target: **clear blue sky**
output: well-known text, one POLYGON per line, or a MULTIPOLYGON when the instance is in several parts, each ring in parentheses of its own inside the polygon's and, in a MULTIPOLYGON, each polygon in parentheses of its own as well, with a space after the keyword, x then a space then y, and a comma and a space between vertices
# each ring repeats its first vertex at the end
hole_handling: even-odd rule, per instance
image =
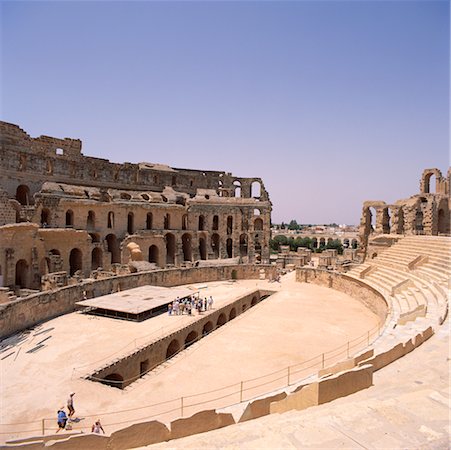
POLYGON ((83 153, 120 162, 161 162, 176 167, 225 170, 240 176, 262 176, 273 203, 273 223, 295 218, 302 223, 358 223, 363 200, 385 200, 389 202, 417 193, 422 169, 436 166, 445 172, 449 164, 449 56, 450 22, 448 1, 375 1, 222 2, 2 1, 1 119, 18 124, 33 136, 46 135, 83 139, 83 153))

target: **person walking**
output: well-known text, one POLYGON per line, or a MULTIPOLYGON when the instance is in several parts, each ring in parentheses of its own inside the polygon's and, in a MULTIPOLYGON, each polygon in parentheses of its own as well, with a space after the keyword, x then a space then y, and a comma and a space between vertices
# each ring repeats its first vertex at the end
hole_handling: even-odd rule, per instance
POLYGON ((69 411, 68 417, 71 419, 75 412, 73 398, 75 394, 75 392, 71 392, 69 395, 67 402, 67 406, 69 411))

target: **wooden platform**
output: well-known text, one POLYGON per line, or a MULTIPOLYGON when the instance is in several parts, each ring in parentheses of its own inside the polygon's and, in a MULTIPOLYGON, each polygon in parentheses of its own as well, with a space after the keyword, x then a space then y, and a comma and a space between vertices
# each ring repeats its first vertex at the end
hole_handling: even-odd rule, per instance
POLYGON ((192 295, 197 296, 199 291, 196 287, 175 287, 171 288, 148 285, 95 298, 76 302, 77 306, 82 308, 88 313, 129 320, 137 321, 141 321, 163 312, 167 309, 167 305, 172 302, 177 298, 182 299, 192 295))

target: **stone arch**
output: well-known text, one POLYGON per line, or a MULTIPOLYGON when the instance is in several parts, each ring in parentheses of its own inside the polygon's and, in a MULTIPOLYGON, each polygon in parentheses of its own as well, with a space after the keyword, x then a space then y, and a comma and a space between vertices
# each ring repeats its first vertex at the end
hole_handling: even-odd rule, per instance
POLYGON ((206 260, 207 258, 207 251, 206 240, 204 236, 200 236, 199 239, 199 251, 200 259, 202 260, 206 260))
POLYGON ((171 228, 171 217, 169 213, 166 213, 164 217, 164 229, 168 230, 169 229, 171 228))
POLYGON ((95 270, 102 266, 102 252, 101 248, 97 247, 96 247, 92 250, 91 255, 91 270, 95 270))
POLYGON ((351 244, 352 249, 357 249, 358 245, 358 241, 356 239, 352 239, 351 244))
POLYGON ((349 238, 344 238, 343 241, 343 247, 345 248, 349 248, 350 246, 350 242, 349 238))
POLYGON ((205 217, 203 215, 199 215, 198 220, 198 230, 200 231, 204 231, 205 227, 205 217))
POLYGON ((187 230, 188 228, 188 215, 186 214, 185 213, 182 217, 182 230, 187 230))
POLYGON ((175 237, 172 233, 168 233, 165 235, 166 247, 166 264, 174 264, 175 262, 175 247, 176 249, 175 241, 175 237))
POLYGON ((391 219, 390 212, 389 208, 383 208, 382 213, 382 230, 383 234, 390 234, 391 224, 391 219))
POLYGON ((261 214, 261 213, 260 209, 256 208, 253 210, 253 215, 256 216, 260 216, 261 214))
POLYGON ((66 211, 65 216, 65 223, 66 227, 73 227, 74 223, 74 214, 72 210, 70 209, 66 211))
POLYGON ((251 184, 251 198, 260 199, 261 197, 261 183, 258 181, 253 181, 251 184))
POLYGON ((229 321, 235 318, 237 314, 236 312, 236 308, 232 308, 229 313, 229 319, 228 319, 229 321))
POLYGON ((170 343, 167 348, 166 355, 166 359, 168 359, 177 354, 180 349, 180 344, 178 340, 174 339, 170 342, 170 343))
POLYGON ((315 237, 313 237, 312 240, 312 244, 313 248, 317 248, 318 246, 318 239, 315 237))
POLYGON ((155 263, 155 264, 159 265, 159 250, 157 246, 156 245, 152 245, 149 247, 148 256, 148 261, 151 263, 155 263))
POLYGON ((42 227, 46 227, 49 226, 50 222, 50 210, 47 208, 43 208, 41 212, 41 225, 42 227))
POLYGON ((238 198, 242 196, 241 182, 239 180, 235 180, 233 183, 234 189, 234 197, 238 197, 238 198))
POLYGON ((70 276, 73 276, 77 271, 82 270, 82 253, 80 249, 76 248, 75 248, 71 250, 69 257, 69 263, 70 271, 69 269, 70 276))
POLYGON ((204 324, 202 332, 203 337, 204 336, 210 333, 213 329, 213 323, 210 321, 208 321, 208 322, 204 324))
POLYGON ((439 189, 438 190, 438 186, 442 178, 442 175, 440 170, 436 169, 427 169, 423 172, 422 176, 421 185, 421 192, 424 193, 438 193, 439 189), (436 180, 435 185, 435 189, 431 189, 431 177, 434 176, 436 180))
POLYGON ((114 228, 114 212, 110 211, 108 212, 107 223, 107 228, 111 229, 114 228))
POLYGON ((128 234, 133 234, 134 232, 134 216, 133 212, 129 212, 127 218, 127 230, 128 234))
POLYGON ((192 330, 186 337, 185 339, 184 348, 186 348, 195 343, 198 338, 198 332, 194 330, 192 330))
POLYGON ((26 185, 19 185, 16 190, 16 200, 22 205, 26 206, 32 204, 31 199, 30 190, 28 186, 26 185))
POLYGON ((29 267, 27 261, 23 259, 21 259, 17 261, 15 271, 15 285, 21 288, 25 288, 28 287, 29 283, 29 267))
POLYGON ((226 246, 227 258, 232 258, 233 256, 233 240, 230 238, 228 238, 226 242, 226 246))
POLYGON ((87 223, 87 228, 90 229, 94 229, 95 227, 95 212, 91 210, 89 212, 88 210, 87 223))
POLYGON ((437 224, 437 230, 438 234, 449 234, 450 230, 450 222, 449 211, 447 210, 443 207, 442 207, 438 209, 437 224))
POLYGON ((153 226, 153 214, 150 212, 148 212, 146 216, 146 228, 147 230, 151 230, 153 226))
POLYGON ((213 258, 215 259, 219 259, 220 251, 220 239, 219 234, 215 233, 211 236, 211 246, 213 254, 213 258))
POLYGON ((416 212, 415 217, 415 230, 417 234, 423 234, 424 227, 423 224, 423 219, 424 219, 422 210, 420 205, 416 212))
POLYGON ((98 233, 89 233, 89 234, 91 238, 92 243, 99 243, 100 241, 100 234, 98 233))
POLYGON ((104 384, 121 389, 123 388, 124 377, 117 373, 112 373, 114 374, 110 374, 103 378, 103 384, 104 384))
POLYGON ((215 231, 219 229, 219 217, 218 215, 214 215, 213 217, 212 230, 216 230, 215 231))
POLYGON ((227 219, 227 233, 228 235, 232 234, 233 228, 233 218, 232 216, 228 216, 227 219))
POLYGON ((254 222, 254 230, 257 231, 262 231, 263 229, 263 220, 260 218, 256 218, 254 222))
POLYGON ((325 247, 326 245, 326 239, 323 237, 321 237, 319 241, 319 247, 325 247))
POLYGON ((247 256, 248 252, 248 248, 247 235, 243 233, 242 235, 241 233, 239 240, 240 252, 240 256, 243 257, 247 256))
POLYGON ((121 263, 121 259, 119 243, 115 235, 113 234, 108 234, 105 239, 107 243, 107 248, 109 253, 110 252, 111 254, 111 264, 117 263, 121 263))
POLYGON ((183 260, 186 261, 192 261, 192 250, 191 239, 191 235, 187 233, 186 233, 182 235, 182 244, 183 260))
POLYGON ((221 313, 218 318, 217 320, 216 327, 219 327, 225 324, 227 321, 226 315, 223 313, 221 313))
POLYGON ((334 239, 330 237, 328 238, 327 239, 327 245, 328 245, 332 244, 333 240, 334 239))

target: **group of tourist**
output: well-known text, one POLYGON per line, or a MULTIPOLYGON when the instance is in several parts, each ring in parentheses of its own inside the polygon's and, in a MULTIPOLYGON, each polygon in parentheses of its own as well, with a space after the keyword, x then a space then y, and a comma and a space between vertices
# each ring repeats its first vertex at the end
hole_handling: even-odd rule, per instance
POLYGON ((194 296, 190 296, 180 299, 178 297, 171 303, 168 304, 168 315, 181 315, 185 314, 192 315, 193 311, 197 310, 198 314, 212 309, 214 301, 212 296, 201 298, 195 298, 194 296))
MULTIPOLYGON (((65 410, 63 405, 57 412, 57 420, 58 428, 56 432, 58 432, 61 430, 71 430, 72 428, 71 422, 74 421, 73 416, 75 412, 74 406, 74 402, 73 398, 76 392, 71 392, 67 400, 67 404, 68 414, 66 414, 65 410)), ((101 424, 100 419, 97 419, 91 428, 91 432, 95 433, 100 434, 101 430, 105 435, 105 432, 101 424)))

